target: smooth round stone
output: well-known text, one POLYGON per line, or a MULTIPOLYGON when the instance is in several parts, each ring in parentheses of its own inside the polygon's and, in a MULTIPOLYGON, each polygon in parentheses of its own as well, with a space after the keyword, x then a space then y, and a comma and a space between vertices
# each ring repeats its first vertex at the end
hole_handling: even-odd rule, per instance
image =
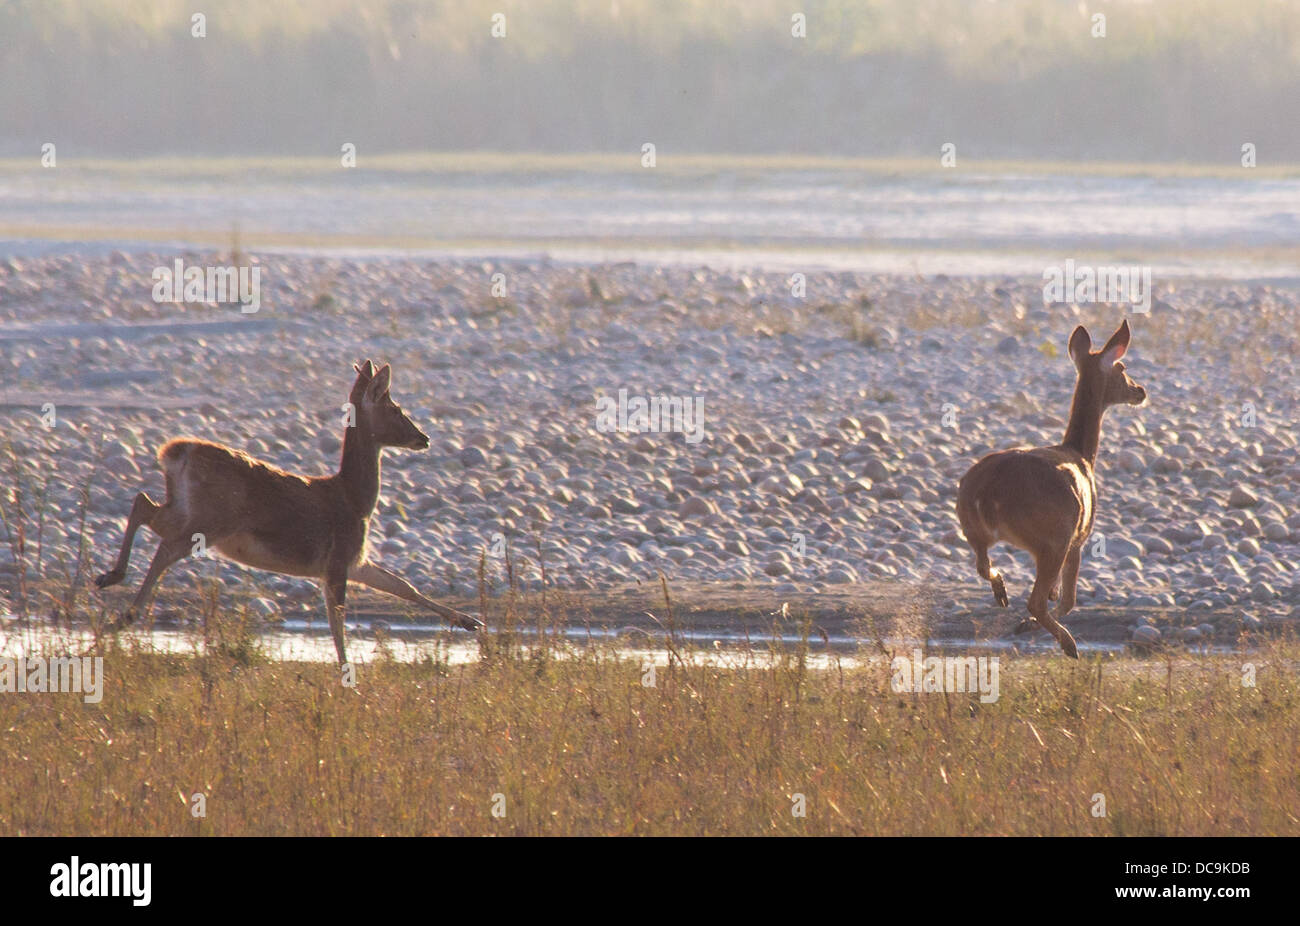
POLYGON ((613 554, 608 558, 617 565, 627 567, 635 565, 642 562, 642 557, 635 549, 625 546, 620 546, 614 550, 613 554))
POLYGON ((1159 629, 1150 625, 1145 624, 1137 626, 1132 633, 1132 641, 1137 644, 1151 646, 1158 644, 1161 639, 1161 633, 1159 629))
POLYGON ((1237 552, 1252 557, 1259 554, 1260 550, 1259 543, 1252 538, 1247 537, 1242 539, 1237 545, 1237 552))
POLYGON ((544 506, 534 503, 529 503, 524 506, 522 513, 525 517, 533 521, 548 523, 552 521, 552 517, 550 513, 544 506))
POLYGON ((476 446, 469 446, 461 450, 458 455, 458 459, 462 466, 468 469, 473 467, 486 465, 488 458, 486 453, 483 448, 476 446))
POLYGON ((871 496, 880 500, 891 501, 901 500, 912 496, 916 491, 910 486, 888 483, 874 483, 870 492, 871 496))
POLYGON ((639 514, 644 511, 644 507, 637 501, 620 496, 616 496, 609 501, 609 507, 614 513, 623 514, 639 514))
POLYGON ((1117 462, 1117 466, 1121 469, 1128 472, 1142 472, 1145 468, 1145 462, 1141 456, 1135 452, 1130 450, 1124 450, 1118 455, 1117 462))
POLYGON ((1165 539, 1161 537, 1153 535, 1146 535, 1141 540, 1148 553, 1166 555, 1171 555, 1174 551, 1174 547, 1165 539))
POLYGON ((783 475, 768 477, 761 482, 758 487, 761 492, 769 494, 794 495, 803 489, 803 482, 791 472, 783 475))
POLYGON ((251 611, 260 616, 265 617, 269 617, 280 613, 280 608, 278 604, 271 599, 264 597, 257 597, 248 602, 248 606, 251 611))
POLYGON ((1272 601, 1278 597, 1277 593, 1269 583, 1265 582, 1258 582, 1252 590, 1250 596, 1253 601, 1264 603, 1272 601))
POLYGON ((566 505, 572 502, 575 497, 573 493, 565 487, 561 486, 555 489, 550 495, 553 500, 566 505))
POLYGON ((1238 485, 1233 487, 1229 495, 1228 504, 1234 508, 1248 508, 1253 507, 1259 503, 1259 499, 1257 495, 1243 486, 1238 485))
POLYGON ((699 517, 719 513, 717 505, 710 500, 693 495, 684 500, 679 507, 677 513, 679 518, 699 517))
POLYGON ((878 482, 888 479, 892 473, 888 466, 881 460, 877 456, 866 459, 863 469, 864 474, 874 481, 878 482))
POLYGON ((1140 543, 1126 537, 1107 537, 1107 553, 1112 556, 1125 557, 1142 557, 1146 552, 1140 543))
POLYGON ((1289 538, 1290 532, 1286 525, 1276 521, 1263 524, 1263 532, 1266 539, 1276 542, 1284 541, 1289 538))
POLYGON ((858 581, 856 574, 851 570, 847 568, 835 568, 826 573, 824 580, 827 584, 850 584, 858 581))

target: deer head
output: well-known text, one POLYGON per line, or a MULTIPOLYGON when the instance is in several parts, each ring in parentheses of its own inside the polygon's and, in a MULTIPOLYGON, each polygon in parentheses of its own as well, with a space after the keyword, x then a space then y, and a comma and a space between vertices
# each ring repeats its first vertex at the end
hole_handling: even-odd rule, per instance
POLYGON ((391 367, 387 363, 377 370, 369 359, 354 367, 358 374, 350 395, 350 401, 356 410, 356 425, 378 447, 390 446, 423 451, 429 447, 429 439, 390 397, 391 367))
POLYGON ((1101 351, 1091 352, 1091 336, 1083 326, 1077 326, 1069 340, 1069 352, 1078 372, 1079 380, 1077 393, 1092 405, 1097 413, 1113 405, 1122 404, 1140 406, 1148 400, 1146 390, 1130 378, 1123 363, 1118 361, 1126 353, 1130 340, 1130 329, 1126 318, 1111 336, 1101 351))

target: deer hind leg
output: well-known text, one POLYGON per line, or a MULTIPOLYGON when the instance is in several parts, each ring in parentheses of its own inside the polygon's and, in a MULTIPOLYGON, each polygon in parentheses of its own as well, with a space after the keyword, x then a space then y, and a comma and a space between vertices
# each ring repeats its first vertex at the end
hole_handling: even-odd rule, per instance
POLYGON ((1028 605, 1030 613, 1038 623, 1052 634, 1066 654, 1072 658, 1078 659, 1077 645, 1069 631, 1060 624, 1049 610, 1048 595, 1052 587, 1057 583, 1068 554, 1063 552, 1049 551, 1036 558, 1037 571, 1036 580, 1030 595, 1028 605))
POLYGON ((143 613, 150 602, 153 591, 165 571, 176 563, 190 555, 192 548, 188 540, 182 534, 171 537, 164 537, 153 557, 144 580, 131 605, 122 615, 116 626, 130 623, 143 613))
MULTIPOLYGON (((1036 619, 1031 616, 1021 621, 1012 632, 1017 635, 1029 632, 1039 625, 1036 619)), ((1049 591, 1047 596, 1049 601, 1057 601, 1061 593, 1061 581, 1058 579, 1049 591)), ((1066 612, 1058 610, 1058 618, 1066 612)), ((1071 598, 1071 607, 1073 602, 1071 598)))
POLYGON ((1003 578, 999 572, 991 568, 988 552, 988 544, 971 540, 971 546, 975 553, 977 573, 991 584, 995 599, 1000 606, 1004 608, 1008 606, 1009 599, 1003 578))
POLYGON ((472 631, 483 627, 482 622, 471 616, 444 606, 421 594, 403 578, 395 573, 371 563, 363 563, 350 568, 348 576, 350 580, 422 606, 444 618, 454 625, 472 631))
POLYGON ((151 526, 155 516, 162 506, 156 504, 142 491, 136 497, 129 515, 124 535, 116 562, 111 570, 102 574, 95 579, 95 586, 102 589, 122 582, 125 577, 134 540, 136 533, 141 526, 151 526))
POLYGON ((1082 545, 1074 548, 1067 554, 1060 578, 1060 598, 1056 610, 1056 615, 1058 619, 1062 618, 1072 610, 1076 601, 1076 586, 1081 561, 1082 545))

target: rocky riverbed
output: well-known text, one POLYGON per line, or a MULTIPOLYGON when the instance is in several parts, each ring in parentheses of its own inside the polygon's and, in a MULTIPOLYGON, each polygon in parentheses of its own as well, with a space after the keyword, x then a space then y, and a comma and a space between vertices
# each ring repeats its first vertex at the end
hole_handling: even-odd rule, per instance
MULTIPOLYGON (((1010 612, 998 612, 959 532, 953 507, 958 478, 980 454, 1021 443, 1056 443, 1063 433, 1074 381, 1065 343, 1077 323, 1103 341, 1125 315, 1125 305, 1045 304, 1041 279, 806 273, 745 273, 676 267, 247 255, 235 259, 261 269, 261 308, 244 314, 238 304, 156 303, 151 296, 155 267, 230 265, 227 254, 134 251, 89 257, 74 253, 0 259, 0 535, 0 594, 17 595, 20 519, 28 571, 75 579, 77 542, 84 535, 91 577, 111 564, 134 493, 164 494, 154 450, 170 436, 192 435, 228 443, 292 471, 319 474, 336 468, 352 363, 367 357, 394 365, 393 395, 433 440, 428 452, 388 451, 371 544, 378 559, 433 596, 473 597, 481 554, 499 586, 508 549, 520 588, 555 587, 594 596, 658 576, 722 601, 815 603, 862 588, 908 589, 930 620, 961 627, 990 615, 1014 625, 1033 577, 1028 556, 1001 544, 992 551, 1013 595, 1010 612), (700 417, 666 418, 651 432, 617 415, 620 390, 626 406, 665 395, 700 417)), ((1110 410, 1098 462, 1100 507, 1079 580, 1079 603, 1068 621, 1078 635, 1195 642, 1294 625, 1300 613, 1300 473, 1296 363, 1300 291, 1295 283, 1157 279, 1150 314, 1133 315, 1128 371, 1152 396, 1147 407, 1110 410)), ((218 570, 272 614, 319 608, 316 589, 303 581, 193 559, 170 572, 162 587, 183 588, 218 570)), ((152 550, 152 536, 141 534, 125 589, 135 590, 152 550)), ((102 596, 115 607, 126 591, 102 596)))

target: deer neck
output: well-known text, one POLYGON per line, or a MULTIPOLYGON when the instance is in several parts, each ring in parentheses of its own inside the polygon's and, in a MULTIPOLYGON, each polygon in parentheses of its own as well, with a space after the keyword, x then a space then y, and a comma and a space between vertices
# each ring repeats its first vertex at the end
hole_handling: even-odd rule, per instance
POLYGON ((369 433, 368 422, 359 420, 354 427, 345 427, 339 477, 345 496, 353 509, 362 518, 368 518, 373 511, 378 499, 381 467, 380 462, 380 447, 369 433))
POLYGON ((1076 451, 1091 464, 1095 464, 1099 447, 1102 417, 1105 409, 1099 394, 1102 385, 1086 381, 1081 377, 1077 383, 1072 403, 1069 421, 1062 446, 1076 451))

